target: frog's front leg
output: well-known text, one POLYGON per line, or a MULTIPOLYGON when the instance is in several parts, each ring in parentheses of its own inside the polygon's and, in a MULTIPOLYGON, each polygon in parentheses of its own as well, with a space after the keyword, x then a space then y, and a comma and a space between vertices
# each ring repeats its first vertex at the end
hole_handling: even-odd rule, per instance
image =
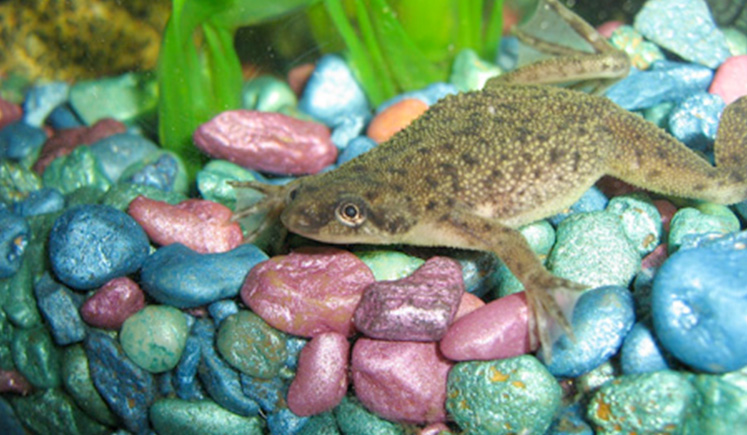
POLYGON ((532 315, 530 319, 530 331, 536 328, 545 361, 550 361, 552 344, 564 332, 572 336, 570 321, 573 310, 585 287, 567 280, 552 275, 543 265, 520 232, 490 219, 473 214, 468 211, 455 209, 443 213, 437 222, 428 224, 414 230, 406 243, 425 245, 430 244, 494 252, 506 265, 524 286, 532 315))

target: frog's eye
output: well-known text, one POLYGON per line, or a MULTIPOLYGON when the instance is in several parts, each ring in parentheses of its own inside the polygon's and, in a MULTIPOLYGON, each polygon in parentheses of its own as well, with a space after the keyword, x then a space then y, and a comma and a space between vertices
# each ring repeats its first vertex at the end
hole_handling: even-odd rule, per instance
POLYGON ((296 198, 300 187, 298 186, 296 186, 288 192, 287 197, 289 201, 293 201, 296 198))
POLYGON ((366 217, 363 209, 359 204, 349 201, 343 201, 338 206, 335 212, 337 219, 344 225, 352 227, 358 226, 364 222, 366 217))

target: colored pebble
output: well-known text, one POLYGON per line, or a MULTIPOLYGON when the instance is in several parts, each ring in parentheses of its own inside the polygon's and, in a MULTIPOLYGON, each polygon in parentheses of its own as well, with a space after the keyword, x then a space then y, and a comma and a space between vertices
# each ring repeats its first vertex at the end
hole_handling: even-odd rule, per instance
POLYGON ((587 372, 605 362, 616 353, 635 322, 635 315, 632 295, 625 287, 609 286, 586 291, 580 298, 573 312, 572 325, 575 340, 571 340, 568 336, 564 335, 552 345, 552 360, 546 363, 547 369, 555 376, 563 378, 575 377, 587 372))
POLYGON ((172 307, 161 305, 149 305, 130 316, 123 324, 118 337, 125 353, 135 364, 152 373, 160 373, 174 368, 179 361, 185 346, 188 332, 188 327, 184 313, 172 307))
POLYGON ((10 393, 22 395, 28 395, 33 389, 32 385, 30 384, 22 374, 15 370, 6 370, 0 369, 0 394, 5 393, 10 393))
POLYGON ((239 307, 237 302, 232 299, 224 299, 226 300, 221 300, 211 303, 208 307, 208 311, 211 317, 214 319, 216 326, 220 326, 225 319, 235 314, 239 313, 239 307))
POLYGON ((721 373, 740 369, 747 364, 747 338, 743 332, 747 326, 747 320, 742 314, 745 310, 747 272, 744 267, 747 257, 747 253, 742 246, 734 249, 707 247, 681 250, 671 256, 660 269, 655 279, 652 296, 652 312, 656 335, 664 348, 684 363, 699 370, 714 373, 721 373))
POLYGON ((141 284, 144 291, 149 295, 162 303, 180 308, 192 308, 235 296, 239 293, 246 274, 257 264, 267 259, 266 255, 253 244, 243 244, 228 252, 212 254, 201 254, 191 250, 183 245, 176 243, 160 248, 149 257, 141 271, 141 284))
POLYGON ((255 401, 267 415, 278 411, 287 405, 286 399, 288 391, 288 384, 285 373, 281 371, 280 375, 270 379, 257 378, 243 374, 240 375, 242 391, 245 395, 255 401))
POLYGON ((153 374, 141 368, 128 358, 117 341, 105 333, 96 331, 90 333, 84 343, 92 380, 97 390, 109 407, 120 419, 127 430, 137 433, 147 430, 149 426, 147 412, 156 397, 156 386, 153 374))
POLYGON ((341 165, 367 152, 376 147, 377 143, 368 137, 366 136, 359 136, 350 140, 347 145, 338 156, 337 164, 341 165))
POLYGON ((19 163, 6 159, 0 159, 0 200, 9 203, 20 201, 26 198, 32 191, 36 191, 42 187, 42 183, 39 176, 19 163))
POLYGON ((278 174, 315 174, 336 161, 337 149, 331 141, 329 131, 326 127, 318 123, 299 120, 279 113, 242 110, 224 111, 198 128, 194 135, 195 144, 203 151, 212 157, 226 159, 247 168, 278 174))
POLYGON ((438 341, 443 337, 456 312, 464 290, 461 268, 458 262, 446 257, 432 257, 409 276, 396 281, 381 281, 373 283, 366 288, 355 312, 353 321, 357 329, 366 336, 383 340, 438 341))
POLYGON ((596 187, 592 187, 583 194, 582 197, 567 209, 553 216, 548 219, 551 224, 557 227, 564 220, 570 216, 580 213, 598 211, 604 210, 610 200, 596 187))
POLYGON ((740 97, 747 95, 747 84, 744 79, 747 74, 747 55, 743 55, 730 57, 718 67, 708 92, 720 96, 726 104, 730 104, 740 97))
POLYGON ((88 415, 100 423, 109 426, 115 426, 117 423, 116 418, 94 386, 91 376, 88 361, 83 347, 81 344, 66 347, 63 351, 63 355, 61 363, 61 377, 65 391, 70 395, 78 406, 88 415))
POLYGON ((128 215, 111 207, 91 204, 70 208, 56 219, 49 238, 49 254, 52 267, 57 277, 65 284, 75 289, 91 289, 102 285, 111 279, 129 274, 139 269, 148 255, 149 246, 147 236, 141 227, 128 215))
POLYGON ((79 314, 78 309, 80 295, 75 294, 69 289, 53 280, 49 273, 45 272, 43 276, 35 283, 34 288, 36 299, 41 313, 45 319, 57 344, 63 346, 82 341, 86 334, 85 326, 79 314))
POLYGON ((649 327, 643 323, 637 322, 626 336, 620 351, 620 363, 623 374, 639 374, 669 369, 669 365, 663 353, 660 345, 649 327))
POLYGON ((55 388, 61 385, 60 368, 60 357, 58 348, 54 345, 50 333, 42 323, 28 329, 16 329, 13 336, 12 347, 13 360, 17 369, 34 387, 42 389, 47 388, 55 388))
POLYGON ((471 49, 464 49, 455 56, 452 66, 452 71, 449 80, 461 92, 475 91, 483 88, 487 80, 500 74, 503 71, 498 67, 480 59, 476 52, 471 49))
POLYGON ((11 397, 10 401, 18 418, 31 433, 46 434, 103 435, 108 434, 110 430, 93 420, 78 408, 71 398, 62 390, 58 388, 39 390, 26 397, 11 397))
POLYGON ((48 115, 54 108, 68 99, 70 89, 70 85, 64 82, 59 81, 33 86, 27 91, 23 105, 23 118, 26 123, 33 126, 41 127, 48 115))
POLYGON ((348 145, 349 142, 363 134, 368 120, 367 118, 357 117, 347 117, 339 125, 335 126, 331 133, 331 139, 333 143, 339 149, 345 149, 348 145))
POLYGON ((151 186, 164 191, 175 191, 186 193, 189 189, 185 167, 181 159, 177 154, 166 151, 156 151, 130 166, 124 171, 120 180, 122 181, 151 186))
POLYGON ((99 163, 88 147, 78 147, 66 156, 55 159, 45 170, 42 177, 45 186, 57 188, 64 194, 69 194, 82 187, 88 187, 90 186, 102 191, 106 191, 110 187, 111 182, 102 171, 99 163))
POLYGON ((297 103, 297 98, 290 86, 284 81, 269 75, 265 75, 251 79, 246 82, 242 89, 242 109, 255 110, 266 112, 276 112, 286 107, 295 107, 297 103))
POLYGON ((82 122, 69 104, 66 102, 58 105, 50 112, 45 121, 45 124, 56 130, 63 129, 75 128, 83 126, 82 122))
POLYGON ((41 315, 36 300, 33 293, 33 283, 35 274, 33 268, 31 256, 27 254, 22 263, 20 268, 11 278, 0 280, 0 289, 5 296, 2 305, 3 311, 13 325, 23 328, 30 328, 42 322, 41 315))
MULTIPOLYGON (((747 54, 747 35, 735 27, 731 26, 729 27, 722 27, 721 29, 724 35, 732 57, 739 56, 747 54)), ((728 58, 724 63, 728 62, 728 58)))
POLYGON ((247 310, 241 310, 236 314, 230 316, 222 322, 217 334, 216 347, 221 356, 234 368, 245 374, 264 379, 271 379, 277 376, 287 356, 285 345, 285 334, 272 328, 257 315, 247 310))
POLYGON ((587 418, 591 421, 598 432, 609 433, 670 433, 676 428, 682 427, 687 417, 694 412, 698 397, 696 391, 683 374, 671 371, 659 371, 652 373, 622 376, 611 382, 605 383, 593 396, 587 408, 587 418))
POLYGON ((610 43, 617 48, 623 50, 629 57, 634 67, 643 70, 648 69, 653 62, 666 58, 659 47, 652 43, 643 39, 643 36, 632 27, 627 25, 620 25, 611 32, 610 39, 610 43))
POLYGON ((671 221, 668 242, 670 252, 676 251, 688 236, 710 233, 726 234, 740 230, 740 222, 733 213, 724 208, 720 210, 715 207, 710 210, 701 210, 693 208, 687 207, 678 210, 674 215, 671 221))
POLYGON ((704 92, 699 92, 690 96, 674 107, 669 116, 668 128, 671 134, 692 149, 705 153, 712 153, 720 118, 725 106, 724 100, 717 95, 704 92))
POLYGON ((349 396, 344 397, 341 403, 334 409, 334 413, 341 432, 344 434, 368 434, 368 433, 380 435, 404 435, 405 431, 402 425, 386 420, 367 410, 355 396, 349 396))
POLYGON ((197 185, 201 197, 207 200, 220 203, 232 210, 236 209, 236 192, 233 186, 229 185, 227 181, 253 181, 255 178, 250 171, 226 160, 211 160, 198 172, 196 177, 197 185))
POLYGON ((287 255, 277 256, 253 268, 247 277, 241 290, 241 298, 245 304, 272 326, 284 332, 305 337, 311 337, 322 332, 337 332, 350 337, 354 332, 352 317, 366 287, 375 281, 370 269, 352 253, 336 248, 302 248, 287 255))
POLYGON ((297 416, 287 408, 280 408, 275 412, 268 415, 266 419, 267 428, 271 434, 294 434, 301 431, 309 419, 308 417, 297 416))
POLYGON ((34 157, 47 139, 45 131, 41 128, 30 125, 22 121, 18 121, 8 125, 0 130, 0 157, 17 161, 21 161, 28 157, 34 157))
POLYGON ((212 401, 204 400, 195 402, 172 398, 164 398, 156 401, 151 407, 149 411, 150 420, 153 425, 153 429, 160 435, 198 435, 211 433, 215 434, 236 435, 259 435, 263 433, 261 420, 257 417, 243 417, 228 411, 212 401))
POLYGON ((151 74, 129 72, 115 77, 100 78, 93 80, 79 80, 70 88, 69 103, 87 126, 105 118, 111 118, 120 120, 124 122, 134 121, 155 110, 158 102, 157 84, 155 82, 155 77, 151 74))
POLYGON ((543 433, 549 428, 554 416, 561 406, 562 391, 556 380, 537 359, 531 356, 520 356, 515 358, 493 361, 475 361, 459 363, 455 365, 449 374, 446 406, 451 416, 461 429, 470 433, 493 434, 528 433, 543 433))
POLYGON ((91 144, 89 148, 100 164, 104 173, 110 181, 114 182, 118 181, 121 175, 127 167, 141 160, 151 153, 155 152, 158 148, 153 142, 138 134, 126 133, 117 133, 99 140, 91 144))
POLYGON ((302 111, 310 115, 331 127, 339 125, 347 118, 352 117, 367 119, 369 115, 369 105, 364 92, 354 77, 352 72, 342 58, 336 55, 324 55, 318 62, 306 85, 297 107, 302 111))
POLYGON ((640 193, 616 197, 611 199, 606 209, 607 212, 617 216, 620 220, 624 232, 634 247, 641 256, 645 255, 651 252, 659 245, 662 233, 662 227, 661 216, 659 212, 647 195, 640 193))
POLYGON ((495 300, 465 315, 454 322, 449 328, 440 343, 440 351, 448 358, 455 361, 503 359, 525 354, 535 350, 532 346, 529 329, 529 311, 524 293, 516 293, 495 300))
POLYGON ((361 250, 353 253, 371 269, 376 281, 385 281, 402 279, 410 275, 425 263, 425 260, 396 251, 382 250, 361 250))
POLYGON ((182 356, 179 362, 173 372, 172 383, 177 397, 186 400, 201 400, 207 397, 203 388, 198 380, 198 370, 201 359, 201 343, 197 336, 191 334, 187 338, 182 356))
POLYGON ((419 99, 429 106, 433 105, 439 100, 449 95, 456 94, 460 91, 451 83, 436 82, 422 89, 406 92, 393 97, 381 104, 376 108, 376 112, 379 113, 385 110, 392 105, 404 99, 411 98, 419 99))
POLYGON ((627 286, 639 269, 641 258, 626 236, 618 216, 605 212, 592 212, 573 215, 568 218, 558 227, 556 244, 548 259, 548 267, 555 275, 592 287, 597 287, 605 285, 616 285, 627 286))
POLYGON ((408 126, 412 122, 423 114, 429 107, 419 99, 411 98, 407 98, 401 100, 378 113, 371 121, 365 134, 377 143, 381 143, 387 141, 396 133, 408 126))
POLYGON ((491 253, 476 251, 458 251, 450 253, 450 257, 458 261, 462 269, 462 274, 465 290, 478 296, 484 296, 495 287, 499 278, 496 269, 500 263, 497 257, 491 253))
POLYGON ((594 432, 584 418, 584 410, 578 402, 571 405, 563 407, 546 433, 546 435, 594 435, 594 432))
POLYGON ((22 201, 13 204, 13 211, 20 216, 26 217, 55 212, 62 210, 65 206, 65 198, 57 189, 46 187, 32 192, 22 201))
POLYGON ((308 416, 318 414, 332 409, 338 405, 347 392, 348 382, 348 357, 350 346, 345 336, 334 332, 320 334, 312 338, 301 352, 295 377, 288 390, 288 407, 295 414, 301 416, 308 416))
POLYGON ((390 420, 419 424, 445 421, 446 379, 452 364, 441 355, 435 342, 426 343, 385 341, 360 338, 355 342, 351 359, 351 369, 353 382, 358 399, 370 410, 380 416, 390 420))
POLYGON ((708 5, 705 0, 648 0, 635 17, 634 26, 643 36, 660 46, 676 54, 686 60, 699 63, 710 68, 715 68, 730 56, 724 35, 716 26, 711 15, 708 5))
POLYGON ((0 129, 2 129, 8 125, 15 122, 21 120, 23 116, 23 112, 20 106, 4 99, 0 97, 0 129))
POLYGON ((12 277, 21 267, 23 256, 31 236, 29 225, 24 218, 14 213, 4 205, 0 205, 0 279, 12 277))
POLYGON ((700 395, 702 401, 700 406, 696 408, 697 412, 690 415, 685 426, 686 430, 690 430, 694 433, 723 434, 740 433, 747 424, 747 391, 746 376, 743 370, 718 376, 710 375, 691 375, 690 380, 700 395))
POLYGON ((127 277, 120 277, 107 282, 83 303, 80 308, 80 315, 87 324, 99 328, 117 330, 121 327, 125 320, 140 310, 145 306, 144 294, 137 283, 127 277))
POLYGON ((454 317, 454 323, 459 319, 485 305, 484 301, 474 294, 465 292, 462 295, 457 312, 454 317))
POLYGON ((243 239, 242 230, 238 223, 231 221, 232 211, 228 208, 222 205, 211 201, 199 199, 190 199, 173 206, 165 202, 153 200, 143 196, 138 196, 130 204, 128 212, 143 228, 153 242, 163 246, 175 243, 180 243, 199 253, 216 253, 229 251, 240 245, 243 239))
POLYGON ((137 196, 141 195, 151 199, 166 202, 173 205, 183 201, 188 200, 186 196, 177 192, 167 192, 153 187, 140 184, 128 183, 117 183, 110 188, 100 199, 100 204, 110 206, 118 210, 126 212, 130 204, 137 196))

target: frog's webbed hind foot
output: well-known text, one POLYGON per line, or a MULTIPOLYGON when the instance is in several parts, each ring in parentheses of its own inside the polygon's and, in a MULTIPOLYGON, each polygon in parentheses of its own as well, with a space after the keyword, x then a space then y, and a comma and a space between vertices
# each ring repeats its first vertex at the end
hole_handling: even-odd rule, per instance
POLYGON ((229 184, 236 190, 237 205, 232 217, 232 221, 239 221, 247 232, 243 242, 252 242, 262 233, 277 221, 284 208, 289 185, 273 185, 252 181, 230 181, 229 184))

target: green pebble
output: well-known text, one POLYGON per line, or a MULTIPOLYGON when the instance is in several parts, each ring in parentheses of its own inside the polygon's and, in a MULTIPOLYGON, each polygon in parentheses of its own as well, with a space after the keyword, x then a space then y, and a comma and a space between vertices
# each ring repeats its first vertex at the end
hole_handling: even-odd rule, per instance
MULTIPOLYGON (((549 254, 556 241, 556 235, 555 230, 547 220, 541 220, 528 225, 522 226, 519 230, 529 244, 531 249, 540 259, 544 263, 546 262, 549 254)), ((501 260, 497 269, 499 284, 496 289, 496 296, 497 298, 524 291, 524 286, 508 268, 501 260)))
POLYGON ((607 285, 618 285, 626 287, 640 268, 641 258, 626 236, 618 216, 605 212, 591 212, 573 215, 564 220, 558 227, 556 244, 548 259, 548 268, 556 275, 590 287, 597 287, 607 285))
POLYGON ((256 179, 250 171, 240 166, 225 160, 210 160, 197 174, 196 180, 198 189, 202 197, 209 200, 223 204, 233 210, 236 208, 236 191, 233 186, 229 185, 227 181, 252 181, 256 179))
POLYGON ((174 158, 177 163, 177 170, 171 191, 182 194, 187 194, 189 189, 189 182, 186 168, 181 157, 173 152, 161 149, 150 153, 140 160, 132 164, 125 169, 120 176, 120 180, 125 180, 131 177, 132 175, 141 170, 147 165, 153 164, 161 157, 165 154, 174 158))
POLYGON ((464 49, 457 54, 452 65, 452 72, 450 76, 449 81, 457 87, 462 92, 478 90, 483 88, 488 79, 499 75, 503 72, 499 67, 481 59, 473 49, 464 49))
POLYGON ((489 361, 471 361, 456 364, 448 375, 446 408, 459 426, 468 433, 477 434, 544 433, 550 426, 556 413, 561 407, 562 391, 558 383, 541 362, 532 356, 526 355, 508 359, 489 361))
POLYGON ((59 389, 54 388, 38 391, 26 397, 16 396, 10 397, 10 402, 19 420, 34 433, 41 434, 56 434, 84 435, 109 434, 111 430, 93 420, 80 410, 69 396, 59 389))
POLYGON ((729 27, 721 29, 726 39, 726 43, 730 53, 732 56, 736 56, 743 55, 747 54, 747 36, 736 28, 734 27, 729 27))
POLYGON ((675 103, 671 102, 663 102, 651 107, 644 110, 643 115, 645 119, 653 123, 663 129, 668 128, 669 122, 669 116, 671 112, 675 105, 675 103))
POLYGON ((88 360, 81 344, 66 347, 63 351, 61 373, 63 385, 66 391, 70 394, 77 405, 92 418, 101 423, 110 426, 116 426, 117 420, 95 387, 91 378, 89 369, 88 360))
POLYGON ((172 369, 177 365, 185 347, 189 329, 184 312, 172 307, 163 305, 149 305, 128 318, 122 326, 119 337, 123 350, 132 361, 143 369, 153 373, 160 373, 172 369))
POLYGON ((403 425, 385 420, 379 417, 365 409, 358 399, 352 396, 345 396, 342 401, 333 411, 336 418, 340 431, 345 435, 404 435, 405 431, 403 425))
POLYGON ((91 204, 99 204, 106 192, 97 187, 88 185, 80 187, 69 193, 65 197, 66 208, 68 208, 80 205, 91 204))
POLYGON ((725 234, 741 230, 738 218, 725 207, 711 204, 699 206, 700 209, 687 207, 679 210, 674 214, 670 224, 670 231, 668 239, 670 253, 675 252, 679 247, 685 237, 691 235, 711 233, 725 234))
POLYGON ((287 107, 295 107, 297 104, 297 97, 288 84, 284 81, 268 75, 264 75, 253 79, 246 82, 242 89, 242 107, 245 109, 262 111, 267 112, 277 112, 287 107))
POLYGON ((6 314, 0 309, 0 370, 15 370, 15 365, 12 354, 12 341, 14 333, 14 327, 7 318, 6 314))
POLYGON ((121 211, 126 211, 129 206, 130 202, 140 195, 144 196, 150 199, 161 201, 174 205, 187 199, 185 195, 175 192, 167 192, 157 188, 140 184, 128 183, 117 183, 108 190, 101 199, 101 204, 111 206, 121 211))
POLYGON ((259 417, 246 417, 235 414, 227 410, 210 400, 190 401, 172 398, 166 398, 157 401, 151 406, 149 412, 150 420, 156 433, 160 435, 193 435, 213 434, 236 435, 261 435, 263 431, 263 424, 259 417))
POLYGON ((362 250, 353 253, 371 269, 377 281, 388 280, 396 280, 404 278, 410 275, 425 262, 425 260, 396 251, 382 250, 362 250))
POLYGON ((216 345, 219 352, 228 363, 242 373, 259 378, 268 379, 275 377, 283 366, 287 357, 286 342, 286 335, 270 326, 256 314, 246 310, 243 310, 230 316, 223 321, 217 334, 216 345))
POLYGON ((42 181, 36 173, 26 168, 19 164, 6 159, 0 159, 0 200, 8 203, 21 201, 27 197, 29 193, 38 190, 42 187, 42 181))
POLYGON ((127 73, 120 76, 94 80, 78 81, 70 89, 70 104, 86 125, 93 125, 96 121, 106 118, 113 118, 125 123, 129 123, 149 113, 155 111, 158 100, 157 93, 157 84, 153 74, 127 73))
POLYGON ((643 70, 648 69, 653 62, 665 59, 664 55, 660 48, 655 44, 644 40, 643 36, 631 26, 627 25, 623 25, 614 30, 610 38, 610 43, 617 48, 626 52, 636 68, 643 70))
POLYGON ((673 371, 659 371, 645 374, 622 376, 602 386, 593 396, 587 408, 587 417, 595 426, 597 431, 603 433, 637 433, 641 434, 672 433, 683 425, 689 415, 696 411, 698 393, 685 376, 673 371))
POLYGON ((737 372, 732 372, 722 375, 691 375, 690 379, 700 396, 701 402, 694 413, 689 415, 685 424, 685 433, 722 434, 734 434, 741 433, 747 425, 747 373, 737 372))
MULTIPOLYGON (((27 249, 21 266, 13 277, 3 280, 0 284, 4 289, 3 291, 6 295, 2 308, 7 316, 14 326, 21 328, 30 328, 41 323, 41 316, 37 306, 36 300, 33 290, 34 275, 33 270, 34 256, 30 255, 28 247, 27 249)), ((29 247, 40 245, 32 243, 29 247)))
POLYGON ((341 433, 338 427, 334 414, 330 411, 315 415, 309 418, 300 430, 295 435, 340 435, 341 433))
POLYGON ((106 191, 110 187, 111 183, 103 171, 98 160, 87 146, 81 146, 76 148, 69 154, 65 156, 56 158, 45 170, 42 177, 45 186, 50 187, 54 187, 64 194, 70 193, 83 186, 91 186, 97 188, 102 191, 106 191))
POLYGON ((660 244, 662 232, 661 216, 659 212, 647 195, 640 193, 635 193, 629 195, 619 196, 614 198, 609 201, 606 211, 619 217, 624 231, 630 241, 641 257, 651 252, 660 244))
POLYGON ((50 333, 42 324, 29 329, 15 329, 12 344, 12 353, 14 362, 18 370, 35 388, 55 388, 61 385, 60 366, 60 357, 58 349, 54 345, 50 333))

